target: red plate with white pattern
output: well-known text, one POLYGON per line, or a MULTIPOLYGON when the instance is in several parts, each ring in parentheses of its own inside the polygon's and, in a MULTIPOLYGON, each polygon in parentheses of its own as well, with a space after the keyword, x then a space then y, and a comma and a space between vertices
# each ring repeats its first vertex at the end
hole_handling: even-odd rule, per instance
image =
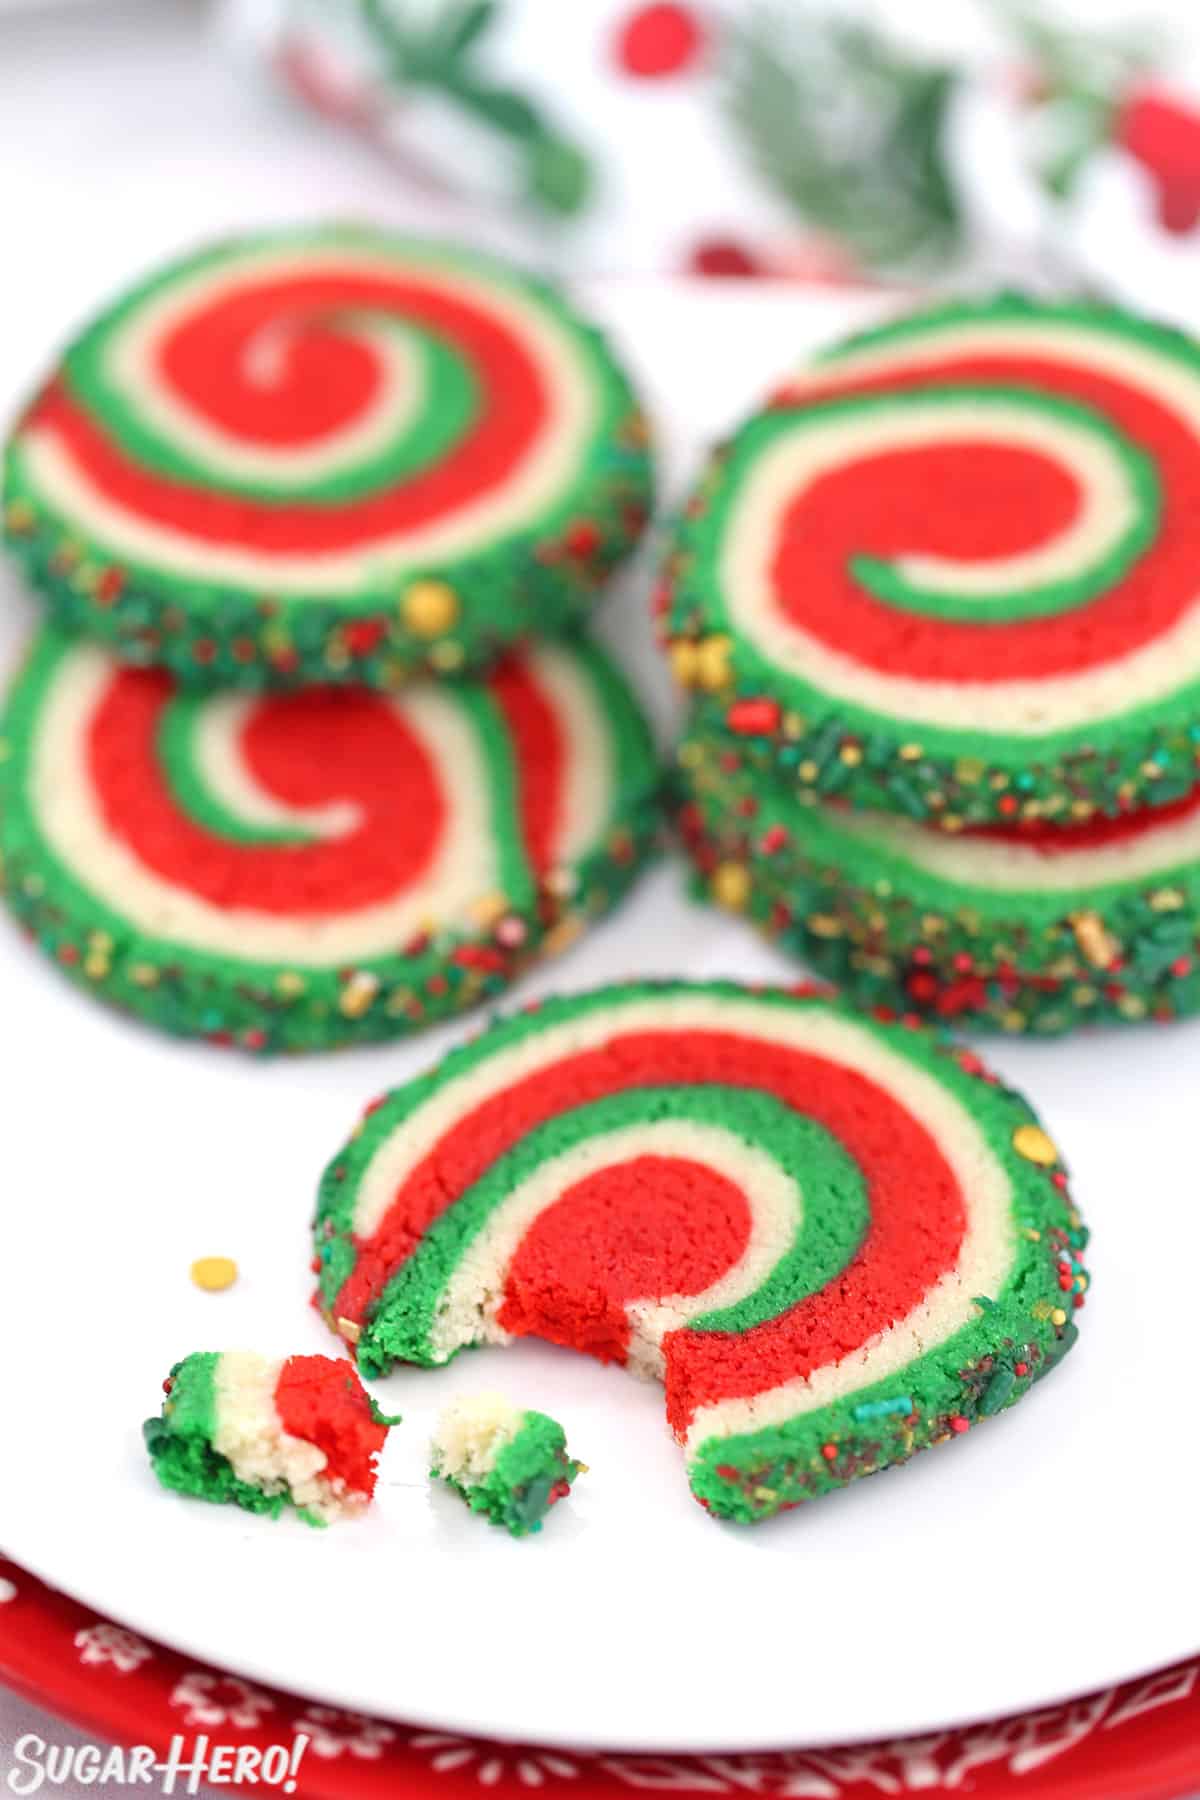
POLYGON ((599 1754, 498 1743, 408 1727, 315 1703, 191 1661, 99 1616, 10 1563, 0 1560, 0 1679, 45 1708, 121 1744, 147 1744, 164 1759, 177 1735, 189 1761, 204 1734, 212 1745, 294 1746, 301 1733, 309 1739, 295 1773, 298 1800, 368 1800, 401 1794, 408 1800, 530 1800, 534 1793, 561 1800, 616 1800, 619 1795, 723 1796, 774 1795, 796 1800, 867 1800, 867 1796, 964 1793, 985 1800, 1175 1800, 1200 1786, 1200 1658, 1055 1707, 953 1731, 849 1747, 767 1754, 691 1756, 599 1754))

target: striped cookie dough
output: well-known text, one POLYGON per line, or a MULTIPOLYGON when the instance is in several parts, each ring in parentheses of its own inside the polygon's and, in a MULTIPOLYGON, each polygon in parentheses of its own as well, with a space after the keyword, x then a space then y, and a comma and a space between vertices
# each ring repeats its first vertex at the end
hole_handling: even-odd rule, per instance
POLYGON ((472 1510, 517 1538, 540 1532, 547 1512, 567 1495, 584 1466, 567 1455, 564 1428, 546 1414, 513 1406, 503 1395, 489 1392, 460 1398, 442 1412, 430 1448, 431 1478, 449 1484, 472 1510))
POLYGON ((1087 1022, 1163 1021, 1200 1012, 1200 794, 1114 819, 1099 818, 1071 827, 1029 824, 968 827, 954 834, 890 814, 851 811, 834 799, 801 805, 782 784, 763 780, 736 751, 688 738, 679 750, 685 802, 679 821, 704 893, 731 911, 744 913, 770 937, 836 982, 863 1006, 1021 1032, 1058 1033, 1087 1022))
POLYGON ((165 1383, 161 1414, 145 1422, 144 1439, 155 1475, 164 1486, 189 1496, 240 1505, 250 1511, 276 1517, 290 1504, 310 1524, 321 1525, 362 1512, 371 1501, 376 1481, 376 1462, 394 1420, 381 1414, 366 1393, 353 1367, 341 1357, 295 1356, 280 1360, 245 1351, 192 1354, 176 1365, 165 1383))
POLYGON ((560 949, 623 894, 655 836, 658 771, 647 726, 625 683, 602 653, 582 642, 543 644, 510 656, 483 679, 423 683, 390 697, 365 688, 268 695, 178 690, 166 671, 127 669, 101 646, 48 629, 36 640, 0 727, 0 853, 8 902, 49 956, 77 982, 164 1030, 258 1051, 316 1049, 401 1035, 496 994, 531 960, 560 949))
POLYGON ((787 384, 714 455, 676 530, 660 597, 662 634, 676 676, 696 697, 696 730, 741 745, 760 770, 783 778, 800 793, 941 822, 1071 821, 1174 801, 1196 785, 1200 721, 1200 347, 1174 332, 1119 312, 1081 305, 1044 305, 1010 297, 920 312, 842 344, 787 384))
POLYGON ((106 310, 71 345, 15 425, 4 460, 4 522, 7 539, 61 624, 100 637, 129 662, 168 666, 182 681, 257 687, 353 681, 391 690, 415 676, 481 666, 507 644, 573 627, 642 532, 653 497, 647 430, 633 390, 600 335, 550 286, 485 255, 360 228, 331 226, 225 241, 156 272, 106 310))
POLYGON ((1058 1152, 1024 1101, 999 1085, 973 1054, 936 1035, 862 1019, 817 990, 786 991, 669 982, 632 984, 550 1001, 500 1023, 428 1074, 376 1102, 323 1177, 315 1232, 321 1309, 370 1375, 402 1362, 436 1367, 464 1348, 534 1334, 661 1380, 694 1495, 715 1515, 753 1522, 949 1439, 1022 1397, 1075 1341, 1074 1309, 1083 1302, 1083 1228, 1069 1201, 1058 1152))

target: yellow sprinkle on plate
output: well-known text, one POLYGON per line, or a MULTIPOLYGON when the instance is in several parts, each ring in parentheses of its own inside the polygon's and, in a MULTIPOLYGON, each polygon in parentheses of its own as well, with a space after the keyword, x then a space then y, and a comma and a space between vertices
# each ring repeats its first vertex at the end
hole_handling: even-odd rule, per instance
POLYGON ((198 1258, 191 1266, 190 1273, 193 1283, 203 1291, 216 1292, 228 1289, 238 1278, 238 1266, 233 1259, 221 1255, 198 1258))

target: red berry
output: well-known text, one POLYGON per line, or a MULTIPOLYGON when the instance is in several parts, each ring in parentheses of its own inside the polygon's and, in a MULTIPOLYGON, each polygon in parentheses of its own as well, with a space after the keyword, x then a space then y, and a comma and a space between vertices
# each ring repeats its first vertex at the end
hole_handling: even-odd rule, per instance
POLYGON ((956 1434, 960 1434, 968 1430, 970 1422, 966 1417, 960 1414, 956 1414, 951 1416, 948 1422, 951 1430, 956 1434))
POLYGON ((1200 113, 1179 101, 1151 89, 1130 95, 1118 116, 1114 133, 1117 143, 1145 168, 1155 183, 1159 222, 1165 230, 1175 233, 1190 232, 1200 220, 1200 113))
POLYGON ((1029 1374, 1029 1366, 1025 1361, 1021 1361, 1014 1364, 1014 1374, 1019 1378, 1023 1378, 1029 1374))
POLYGON ((826 1443, 822 1448, 822 1455, 828 1462, 836 1459, 838 1452, 837 1446, 832 1443, 826 1443))
POLYGON ((667 0, 663 3, 643 5, 632 12, 620 26, 615 45, 616 60, 624 72, 638 78, 655 79, 680 73, 697 60, 704 43, 704 30, 692 8, 667 0))

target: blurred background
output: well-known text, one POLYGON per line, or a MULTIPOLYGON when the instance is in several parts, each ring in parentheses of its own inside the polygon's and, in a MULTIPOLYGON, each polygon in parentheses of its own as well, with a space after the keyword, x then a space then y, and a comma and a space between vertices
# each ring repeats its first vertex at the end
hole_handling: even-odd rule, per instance
POLYGON ((4 140, 6 308, 37 307, 39 338, 76 318, 82 301, 200 234, 318 211, 356 213, 483 240, 569 272, 777 279, 910 287, 1006 284, 1110 294, 1187 321, 1200 312, 1200 11, 1191 0, 861 0, 137 0, 0 0, 0 133, 4 140))

